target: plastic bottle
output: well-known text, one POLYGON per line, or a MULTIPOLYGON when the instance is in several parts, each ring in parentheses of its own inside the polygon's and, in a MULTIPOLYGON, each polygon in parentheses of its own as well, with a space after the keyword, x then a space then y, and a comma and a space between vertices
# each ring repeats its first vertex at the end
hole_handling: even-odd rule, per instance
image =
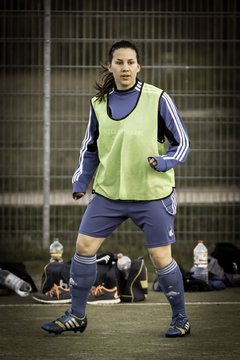
POLYGON ((122 273, 123 271, 123 275, 126 280, 128 279, 126 278, 128 278, 131 266, 131 259, 127 256, 124 256, 120 257, 117 261, 117 267, 122 273))
POLYGON ((31 285, 7 270, 0 269, 0 284, 5 286, 14 291, 19 295, 23 297, 26 296, 28 296, 32 289, 31 285))
POLYGON ((51 258, 50 257, 50 262, 58 261, 59 262, 63 262, 62 253, 63 255, 63 245, 59 242, 58 238, 55 238, 50 246, 49 250, 51 258))
POLYGON ((193 275, 194 278, 200 280, 204 281, 208 284, 208 251, 202 240, 199 240, 197 245, 196 246, 193 251, 194 258, 193 275))

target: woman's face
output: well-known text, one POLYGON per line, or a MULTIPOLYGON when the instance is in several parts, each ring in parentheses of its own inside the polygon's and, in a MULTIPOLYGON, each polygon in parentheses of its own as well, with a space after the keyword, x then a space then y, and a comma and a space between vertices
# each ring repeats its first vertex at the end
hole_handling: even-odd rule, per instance
POLYGON ((118 90, 127 90, 134 86, 136 80, 137 74, 140 70, 140 64, 138 64, 136 53, 133 49, 129 48, 122 48, 114 50, 113 57, 111 62, 108 66, 109 71, 112 72, 115 82, 116 86, 118 90))

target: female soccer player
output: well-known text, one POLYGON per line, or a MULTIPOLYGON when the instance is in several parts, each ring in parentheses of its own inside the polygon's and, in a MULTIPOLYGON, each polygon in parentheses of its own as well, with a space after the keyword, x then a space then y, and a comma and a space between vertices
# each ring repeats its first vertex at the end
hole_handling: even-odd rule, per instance
POLYGON ((89 123, 80 150, 79 163, 73 176, 73 198, 79 200, 85 193, 90 182, 94 176, 93 194, 81 222, 76 243, 76 252, 72 261, 70 279, 72 302, 71 307, 62 317, 41 326, 44 330, 58 334, 64 331, 84 331, 87 325, 86 306, 88 297, 96 276, 96 254, 105 239, 124 221, 129 218, 144 232, 145 242, 162 290, 169 301, 172 311, 172 317, 169 329, 164 333, 168 337, 181 337, 190 333, 190 326, 185 309, 183 279, 178 265, 171 255, 171 244, 175 242, 174 219, 176 212, 176 202, 174 168, 186 160, 189 150, 189 139, 183 122, 170 96, 161 89, 141 81, 137 77, 141 69, 138 50, 134 44, 124 39, 113 44, 109 52, 108 64, 103 69, 103 82, 97 85, 97 93, 91 100, 89 123), (168 146, 165 150, 165 139, 168 139, 168 146))

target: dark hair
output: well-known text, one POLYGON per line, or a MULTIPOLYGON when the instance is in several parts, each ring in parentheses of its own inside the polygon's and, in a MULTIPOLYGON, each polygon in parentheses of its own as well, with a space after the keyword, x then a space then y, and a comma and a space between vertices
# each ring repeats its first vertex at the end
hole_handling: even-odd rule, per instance
MULTIPOLYGON (((97 97, 100 102, 104 99, 105 95, 114 87, 114 81, 113 74, 109 71, 107 66, 101 64, 100 76, 102 77, 101 83, 97 82, 96 83, 95 87, 98 91, 95 96, 97 97)), ((114 42, 110 49, 108 53, 108 61, 109 65, 112 62, 113 56, 114 51, 121 48, 129 48, 135 51, 136 53, 137 61, 140 65, 140 59, 139 52, 137 48, 132 42, 125 40, 114 42)))

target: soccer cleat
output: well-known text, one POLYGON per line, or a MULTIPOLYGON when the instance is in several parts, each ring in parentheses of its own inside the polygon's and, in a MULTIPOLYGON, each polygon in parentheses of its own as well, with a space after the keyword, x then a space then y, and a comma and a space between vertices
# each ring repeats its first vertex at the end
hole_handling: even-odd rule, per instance
POLYGON ((117 287, 111 288, 113 289, 108 289, 101 285, 99 285, 91 290, 87 303, 90 304, 116 304, 120 302, 120 298, 117 291, 117 287))
POLYGON ((87 323, 87 318, 86 314, 83 318, 79 318, 75 316, 68 310, 69 311, 66 311, 64 315, 51 322, 43 324, 41 327, 44 330, 50 333, 53 333, 57 335, 60 334, 64 331, 72 331, 76 333, 78 331, 82 333, 86 329, 87 323))
POLYGON ((42 303, 56 304, 65 303, 71 303, 71 297, 69 289, 66 289, 58 285, 54 284, 52 288, 47 292, 45 294, 39 293, 35 294, 32 296, 34 300, 35 300, 42 303))
POLYGON ((165 334, 166 337, 182 337, 190 334, 190 324, 187 318, 186 318, 181 314, 180 314, 172 321, 168 330, 165 334))

